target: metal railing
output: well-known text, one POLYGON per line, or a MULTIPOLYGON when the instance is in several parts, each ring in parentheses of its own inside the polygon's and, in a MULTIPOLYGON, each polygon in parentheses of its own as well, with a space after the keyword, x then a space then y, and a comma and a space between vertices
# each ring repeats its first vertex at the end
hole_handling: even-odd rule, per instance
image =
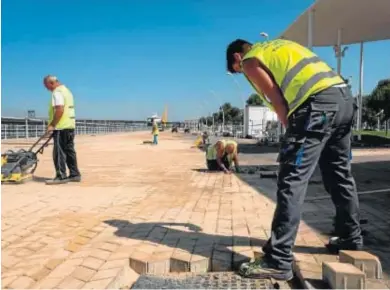
POLYGON ((244 125, 230 125, 228 124, 223 127, 220 125, 211 126, 207 126, 204 124, 199 124, 199 126, 194 126, 190 128, 192 132, 198 132, 200 133, 206 131, 214 135, 215 134, 221 136, 225 135, 230 137, 239 138, 244 138, 250 136, 254 139, 267 139, 270 141, 277 141, 281 132, 279 132, 277 127, 279 123, 274 121, 270 123, 268 122, 255 122, 251 121, 247 129, 247 136, 244 136, 244 125))
MULTIPOLYGON (((115 124, 117 125, 109 124, 95 124, 93 123, 89 124, 85 124, 77 125, 75 130, 77 135, 94 135, 105 134, 118 133, 140 131, 150 130, 146 125, 142 124, 128 125, 130 124, 115 124)), ((20 139, 37 138, 43 135, 47 131, 47 126, 42 124, 29 124, 25 125, 15 124, 1 124, 1 140, 12 139, 20 139)))

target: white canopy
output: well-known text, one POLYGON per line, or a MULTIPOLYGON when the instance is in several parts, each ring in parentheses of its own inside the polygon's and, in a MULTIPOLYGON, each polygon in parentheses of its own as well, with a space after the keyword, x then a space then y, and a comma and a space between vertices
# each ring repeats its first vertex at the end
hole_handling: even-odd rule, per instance
POLYGON ((332 46, 337 44, 341 40, 341 45, 390 39, 390 0, 318 0, 310 7, 293 23, 288 28, 280 37, 295 41, 303 45, 310 46, 332 46), (309 27, 311 21, 313 27, 309 27), (309 39, 311 33, 312 40, 309 39))

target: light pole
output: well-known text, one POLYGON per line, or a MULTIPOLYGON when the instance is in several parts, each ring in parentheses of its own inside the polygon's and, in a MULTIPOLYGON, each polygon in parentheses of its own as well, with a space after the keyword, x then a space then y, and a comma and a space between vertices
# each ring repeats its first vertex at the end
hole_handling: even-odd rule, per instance
POLYGON ((241 86, 237 80, 232 73, 228 72, 227 71, 227 75, 231 76, 231 77, 236 85, 240 93, 240 97, 243 105, 243 124, 242 122, 243 128, 243 132, 242 132, 245 137, 247 135, 246 132, 245 120, 246 120, 245 100, 243 91, 241 86))
MULTIPOLYGON (((213 112, 208 111, 209 117, 212 118, 212 132, 214 129, 214 117, 212 113, 213 112)), ((204 104, 205 104, 206 108, 210 108, 209 103, 205 100, 203 100, 204 104)))
MULTIPOLYGON (((377 118, 377 131, 380 131, 380 117, 384 112, 383 108, 380 112, 375 115, 377 118)), ((360 128, 359 128, 360 130, 362 129, 360 128)))
MULTIPOLYGON (((199 104, 199 106, 201 110, 201 116, 203 116, 203 112, 205 111, 203 105, 199 104)), ((208 126, 208 121, 206 117, 206 126, 208 126)))
POLYGON ((220 106, 220 108, 219 108, 222 113, 222 131, 224 130, 225 124, 225 118, 222 101, 216 93, 212 90, 210 90, 210 93, 214 95, 215 97, 221 101, 220 106))

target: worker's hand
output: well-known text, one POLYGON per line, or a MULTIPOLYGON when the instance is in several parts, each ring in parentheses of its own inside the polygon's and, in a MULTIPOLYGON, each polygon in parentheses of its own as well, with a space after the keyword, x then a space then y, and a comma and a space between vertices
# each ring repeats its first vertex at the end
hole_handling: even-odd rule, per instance
POLYGON ((226 174, 231 174, 231 171, 227 169, 223 172, 226 174))
POLYGON ((47 133, 50 133, 54 131, 55 129, 55 127, 51 125, 49 125, 47 129, 47 133))

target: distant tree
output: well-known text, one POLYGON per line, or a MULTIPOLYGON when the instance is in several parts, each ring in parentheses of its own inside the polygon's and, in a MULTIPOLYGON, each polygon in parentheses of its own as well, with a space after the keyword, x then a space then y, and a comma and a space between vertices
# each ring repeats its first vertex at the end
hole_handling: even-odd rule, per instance
POLYGON ((234 107, 230 110, 230 114, 231 122, 234 124, 239 124, 243 122, 243 110, 239 108, 235 107, 234 107))
POLYGON ((374 89, 370 95, 370 100, 369 104, 374 110, 378 112, 383 109, 383 113, 384 120, 388 120, 390 117, 390 79, 385 79, 380 81, 379 81, 377 85, 374 89))
POLYGON ((202 119, 201 120, 205 122, 206 118, 208 120, 209 124, 212 124, 213 117, 214 119, 214 123, 217 124, 221 124, 223 121, 223 115, 225 119, 225 124, 232 123, 242 123, 242 119, 243 113, 242 109, 232 106, 230 102, 229 104, 228 102, 222 105, 217 112, 213 112, 212 117, 202 117, 202 119))
POLYGON ((260 106, 264 105, 264 103, 262 99, 257 93, 254 93, 250 95, 246 102, 246 103, 248 106, 253 105, 251 106, 255 105, 259 105, 260 106))
MULTIPOLYGON (((364 121, 364 118, 368 118, 367 114, 373 115, 377 115, 380 111, 384 112, 380 116, 380 121, 385 122, 386 126, 386 135, 388 130, 387 124, 390 117, 390 79, 384 79, 379 81, 377 85, 374 89, 369 96, 368 95, 364 101, 363 106, 362 112, 363 111, 362 121, 364 121), (364 112, 366 109, 366 113, 364 112)), ((377 123, 378 117, 374 116, 377 123)))
POLYGON ((204 124, 206 124, 207 117, 202 117, 199 119, 199 123, 204 124))
POLYGON ((370 95, 365 95, 367 96, 363 96, 362 101, 363 99, 362 116, 362 123, 366 124, 369 129, 373 129, 376 126, 377 122, 377 116, 376 118, 377 110, 376 105, 374 105, 375 100, 374 102, 371 98, 370 95))

